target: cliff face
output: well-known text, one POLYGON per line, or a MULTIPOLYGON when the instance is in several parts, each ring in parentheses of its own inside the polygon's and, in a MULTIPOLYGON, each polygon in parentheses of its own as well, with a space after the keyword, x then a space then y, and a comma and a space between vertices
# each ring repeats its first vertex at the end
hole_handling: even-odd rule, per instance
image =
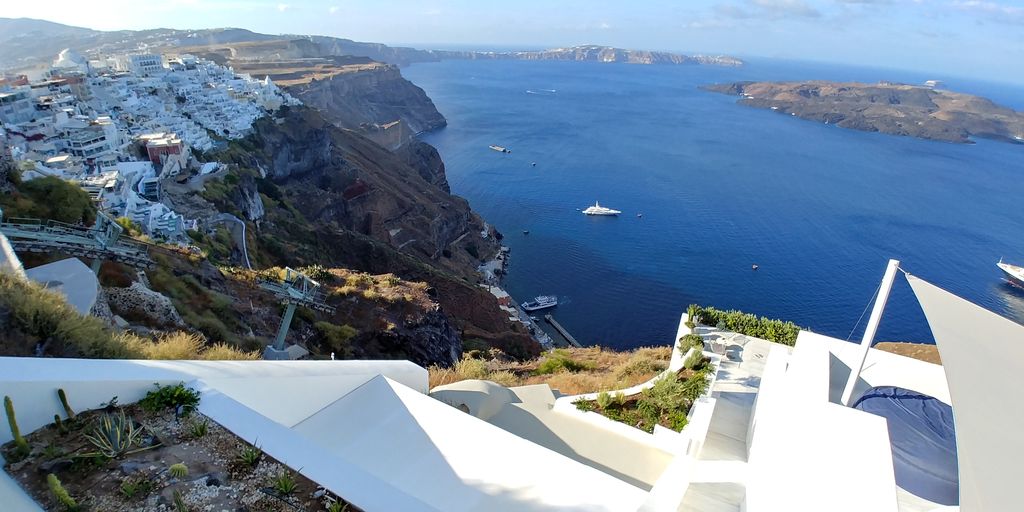
POLYGON ((324 78, 286 86, 286 90, 305 104, 321 111, 326 119, 340 127, 363 132, 376 140, 378 135, 384 146, 393 148, 409 140, 418 133, 445 126, 447 122, 423 90, 402 77, 397 67, 391 65, 373 64, 342 72, 324 78), (401 125, 390 125, 398 120, 401 125))
MULTIPOLYGON (((431 146, 415 141, 394 153, 351 131, 336 128, 315 110, 304 108, 285 109, 276 119, 266 118, 256 122, 254 133, 217 157, 234 162, 244 176, 235 181, 242 190, 228 195, 234 202, 228 209, 240 213, 253 210, 246 199, 259 192, 265 210, 259 225, 250 229, 249 258, 262 265, 343 267, 373 273, 393 273, 404 279, 429 283, 443 312, 452 318, 459 340, 463 335, 482 338, 512 353, 527 356, 536 353, 539 347, 506 318, 493 296, 476 285, 478 264, 498 252, 500 234, 488 229, 464 199, 448 194, 442 161, 431 146)), ((451 334, 430 320, 409 331, 423 334, 420 357, 440 357, 451 334)), ((402 330, 372 336, 373 343, 389 346, 402 343, 402 330)))

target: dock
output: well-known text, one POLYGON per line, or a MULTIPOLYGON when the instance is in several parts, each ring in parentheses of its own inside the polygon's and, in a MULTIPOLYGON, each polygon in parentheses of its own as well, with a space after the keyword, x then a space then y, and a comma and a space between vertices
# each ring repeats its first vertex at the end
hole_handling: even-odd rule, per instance
POLYGON ((555 320, 551 314, 545 314, 544 317, 545 321, 554 327, 555 330, 561 335, 573 346, 578 348, 582 348, 582 345, 563 327, 555 320))

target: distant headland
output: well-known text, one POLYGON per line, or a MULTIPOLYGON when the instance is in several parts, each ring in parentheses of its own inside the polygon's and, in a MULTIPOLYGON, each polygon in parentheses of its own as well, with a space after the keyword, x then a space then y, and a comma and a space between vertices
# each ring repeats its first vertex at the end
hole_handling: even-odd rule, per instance
POLYGON ((434 51, 440 58, 489 59, 510 60, 541 60, 586 61, 612 63, 651 64, 690 64, 713 65, 736 67, 743 65, 743 61, 734 57, 722 55, 713 56, 705 55, 686 55, 674 53, 642 50, 632 50, 606 46, 592 45, 582 45, 570 47, 533 51, 486 52, 474 51, 468 52, 434 51))
POLYGON ((931 87, 882 82, 873 84, 848 82, 805 81, 801 82, 741 82, 704 86, 705 90, 741 96, 741 104, 775 111, 846 128, 958 143, 970 143, 972 137, 983 138, 1019 143, 1024 143, 1024 113, 1000 106, 985 98, 931 87))

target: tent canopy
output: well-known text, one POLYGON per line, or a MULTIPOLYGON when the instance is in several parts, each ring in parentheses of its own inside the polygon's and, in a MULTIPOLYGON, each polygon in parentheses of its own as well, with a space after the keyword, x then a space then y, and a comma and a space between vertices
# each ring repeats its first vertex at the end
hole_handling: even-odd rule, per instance
POLYGON ((958 454, 961 510, 967 512, 1021 509, 1019 487, 1020 464, 1024 454, 1024 438, 1020 434, 1020 427, 1024 422, 1024 408, 1020 404, 1018 379, 1024 374, 1024 327, 909 274, 907 278, 922 307, 939 349, 952 401, 958 454))

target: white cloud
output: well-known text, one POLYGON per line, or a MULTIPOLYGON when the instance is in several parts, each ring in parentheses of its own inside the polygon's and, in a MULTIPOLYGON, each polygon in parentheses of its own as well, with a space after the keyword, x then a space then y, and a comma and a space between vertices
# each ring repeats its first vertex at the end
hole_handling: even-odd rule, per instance
POLYGON ((284 12, 290 8, 290 6, 291 5, 282 3, 277 5, 277 10, 281 12, 284 12))
POLYGON ((610 24, 606 22, 601 22, 598 28, 606 30, 611 28, 611 26, 610 24))
POLYGON ((332 6, 328 8, 328 13, 332 15, 338 12, 339 8, 338 6, 332 6))

